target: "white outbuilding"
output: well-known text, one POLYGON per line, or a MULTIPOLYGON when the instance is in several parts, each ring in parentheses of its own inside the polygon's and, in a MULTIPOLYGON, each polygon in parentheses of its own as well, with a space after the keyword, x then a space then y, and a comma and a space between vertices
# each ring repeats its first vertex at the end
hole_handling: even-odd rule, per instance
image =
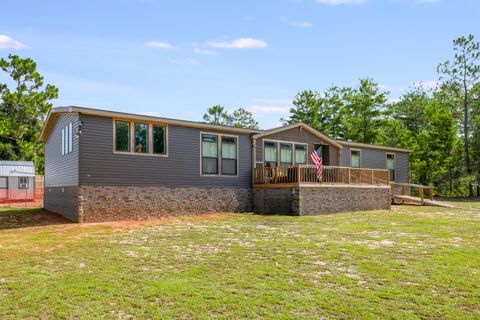
POLYGON ((0 161, 0 202, 18 201, 27 200, 34 200, 35 168, 34 163, 30 161, 0 161))

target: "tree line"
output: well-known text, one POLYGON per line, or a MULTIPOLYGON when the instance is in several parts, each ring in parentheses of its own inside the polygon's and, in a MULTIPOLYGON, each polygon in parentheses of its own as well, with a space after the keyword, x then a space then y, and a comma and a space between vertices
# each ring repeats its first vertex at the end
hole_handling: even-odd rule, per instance
MULTIPOLYGON (((295 96, 288 117, 281 120, 284 125, 303 122, 336 139, 398 147, 412 150, 410 161, 411 183, 432 184, 437 187, 440 194, 455 196, 480 196, 480 45, 472 35, 453 40, 453 58, 437 65, 438 81, 431 89, 421 83, 414 84, 395 101, 388 101, 389 92, 383 89, 371 78, 360 79, 356 87, 343 87, 333 86, 325 90, 303 90, 295 96)), ((203 121, 220 124, 233 124, 240 127, 259 128, 251 113, 241 108, 244 117, 240 120, 233 115, 229 115, 222 106, 215 106, 208 109, 203 121)))

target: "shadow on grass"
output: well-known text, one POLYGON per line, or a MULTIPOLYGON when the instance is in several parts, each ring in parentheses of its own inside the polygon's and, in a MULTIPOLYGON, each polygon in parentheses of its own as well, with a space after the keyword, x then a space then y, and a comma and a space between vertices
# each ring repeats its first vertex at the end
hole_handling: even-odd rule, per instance
POLYGON ((33 227, 38 226, 59 225, 64 224, 69 224, 74 223, 54 213, 47 211, 43 209, 34 208, 24 209, 5 208, 0 211, 0 230, 8 229, 21 228, 33 227))

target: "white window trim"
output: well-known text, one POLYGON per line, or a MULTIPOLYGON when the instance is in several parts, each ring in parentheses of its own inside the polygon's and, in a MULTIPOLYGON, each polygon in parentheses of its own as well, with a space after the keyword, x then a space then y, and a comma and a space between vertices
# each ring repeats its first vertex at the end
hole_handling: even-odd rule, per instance
POLYGON ((168 157, 169 145, 169 129, 168 125, 162 123, 143 121, 127 119, 117 118, 113 118, 113 133, 112 150, 113 154, 122 155, 129 155, 153 157, 168 157), (116 121, 121 121, 130 123, 130 151, 116 151, 116 121), (138 153, 134 151, 135 139, 135 123, 144 124, 148 124, 148 153, 138 153), (153 126, 161 126, 165 128, 165 153, 163 154, 153 153, 153 126))
POLYGON ((62 150, 61 151, 62 156, 65 155, 71 154, 73 151, 73 122, 70 122, 62 128, 61 135, 61 146, 62 150))
POLYGON ((21 190, 28 190, 30 187, 30 181, 29 177, 18 177, 18 189, 21 190), (21 183, 21 179, 23 179, 21 178, 26 179, 26 183, 21 183), (27 187, 22 188, 22 185, 24 185, 27 187))
MULTIPOLYGON (((389 172, 388 165, 388 155, 393 155, 394 157, 394 163, 395 169, 394 167, 395 173, 395 179, 389 181, 394 182, 397 180, 397 171, 398 173, 397 166, 397 161, 396 153, 392 152, 386 152, 385 157, 385 167, 389 172)), ((390 176, 390 171, 389 174, 390 176)))
POLYGON ((200 131, 199 138, 199 143, 200 147, 199 154, 200 155, 199 162, 199 170, 200 176, 210 177, 233 178, 238 178, 240 173, 240 166, 239 168, 240 160, 239 145, 240 143, 239 136, 237 135, 226 134, 213 132, 208 132, 200 131), (218 167, 217 174, 204 174, 202 168, 203 155, 202 154, 202 135, 212 135, 217 136, 217 153, 218 167), (222 154, 221 143, 222 137, 232 137, 236 138, 237 157, 236 161, 237 169, 237 175, 226 175, 222 174, 222 154))
POLYGON ((362 168, 362 150, 360 149, 354 148, 350 148, 349 155, 349 159, 350 167, 352 168, 356 168, 352 166, 352 151, 358 151, 359 153, 359 166, 358 168, 362 168))
POLYGON ((294 165, 295 163, 295 158, 294 145, 293 143, 289 143, 283 142, 278 144, 278 152, 279 150, 278 159, 281 166, 283 164, 282 159, 281 150, 282 152, 281 144, 288 145, 290 145, 291 161, 292 159, 291 163, 286 164, 289 165, 294 165))
POLYGON ((270 139, 263 139, 262 144, 262 153, 263 161, 261 162, 256 162, 265 165, 265 142, 272 142, 277 143, 276 150, 277 150, 277 154, 276 165, 277 166, 281 165, 280 158, 280 144, 283 143, 288 144, 292 144, 292 165, 296 165, 295 152, 295 145, 304 145, 306 148, 306 162, 299 165, 308 165, 308 156, 309 152, 308 147, 308 143, 297 142, 291 141, 280 140, 270 139))
POLYGON ((61 133, 61 154, 64 155, 65 155, 65 128, 62 128, 61 133))
POLYGON ((307 165, 308 163, 308 144, 302 143, 294 143, 293 146, 293 163, 296 164, 296 145, 304 145, 306 147, 305 150, 306 153, 305 158, 305 162, 303 163, 299 163, 299 165, 307 165))

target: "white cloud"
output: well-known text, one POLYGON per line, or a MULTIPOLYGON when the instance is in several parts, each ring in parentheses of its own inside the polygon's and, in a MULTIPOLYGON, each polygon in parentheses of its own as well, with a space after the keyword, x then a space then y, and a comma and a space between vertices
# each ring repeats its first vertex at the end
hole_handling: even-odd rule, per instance
POLYGON ((315 2, 325 4, 333 5, 350 4, 361 4, 365 3, 366 0, 314 0, 315 2))
POLYGON ((152 47, 163 49, 175 49, 175 47, 171 44, 166 42, 154 41, 150 41, 146 43, 147 46, 152 47))
POLYGON ((255 114, 266 113, 288 113, 290 109, 290 107, 282 106, 269 106, 257 105, 253 105, 249 107, 248 106, 247 110, 255 114))
POLYGON ((205 55, 219 55, 219 53, 215 51, 211 50, 208 50, 195 47, 193 50, 195 53, 205 55))
POLYGON ((215 48, 232 49, 240 49, 261 48, 265 48, 267 47, 267 43, 265 41, 257 39, 249 38, 241 38, 230 41, 225 41, 209 42, 210 46, 215 48))
POLYGON ((297 27, 301 27, 308 28, 313 26, 313 24, 309 22, 305 21, 294 21, 284 17, 281 18, 281 19, 284 23, 289 25, 292 26, 297 27))
POLYGON ((18 41, 13 39, 10 37, 6 35, 0 35, 0 49, 23 49, 28 48, 30 47, 18 41))

